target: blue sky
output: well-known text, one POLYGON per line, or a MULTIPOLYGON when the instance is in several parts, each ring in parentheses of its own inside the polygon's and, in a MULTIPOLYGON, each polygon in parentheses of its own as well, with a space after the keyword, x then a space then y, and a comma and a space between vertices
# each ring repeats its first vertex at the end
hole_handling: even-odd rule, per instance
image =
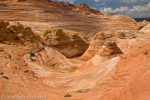
POLYGON ((51 0, 54 1, 65 2, 65 3, 69 2, 75 5, 78 5, 80 3, 86 3, 90 8, 94 8, 101 11, 103 13, 107 13, 111 12, 112 14, 112 12, 118 14, 126 15, 133 18, 149 17, 150 17, 150 0, 51 0))

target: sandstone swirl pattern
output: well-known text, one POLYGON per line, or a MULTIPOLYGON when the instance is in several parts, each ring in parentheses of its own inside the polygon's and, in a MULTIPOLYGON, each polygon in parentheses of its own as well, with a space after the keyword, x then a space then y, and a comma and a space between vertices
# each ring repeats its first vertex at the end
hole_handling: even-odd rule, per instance
POLYGON ((55 48, 57 50, 67 57, 73 57, 78 56, 84 53, 88 47, 88 43, 87 45, 86 42, 81 39, 77 34, 78 33, 76 33, 72 31, 65 32, 61 29, 55 28, 53 28, 49 27, 51 28, 45 28, 41 30, 41 33, 39 33, 40 36, 45 45, 55 48))
POLYGON ((116 41, 120 38, 124 38, 125 36, 125 34, 124 33, 120 31, 116 31, 111 29, 104 29, 106 30, 97 33, 92 39, 90 43, 90 45, 88 49, 86 51, 82 56, 80 59, 81 60, 85 60, 86 61, 92 58, 102 47, 106 41, 108 41, 112 40, 116 41))
POLYGON ((99 15, 95 13, 91 13, 86 5, 79 5, 78 7, 71 4, 65 4, 62 2, 54 2, 50 0, 1 0, 0 6, 1 10, 0 16, 8 21, 0 20, 0 91, 0 95, 18 95, 22 96, 33 95, 45 96, 46 94, 48 100, 121 100, 149 100, 150 96, 150 47, 149 24, 141 30, 141 28, 147 24, 147 22, 142 24, 141 25, 134 20, 126 16, 111 14, 99 15), (31 29, 34 25, 34 30, 38 29, 35 34, 31 29), (40 33, 38 30, 46 26, 51 28, 43 28, 40 33), (24 25, 22 21, 29 24, 29 26, 24 25), (87 44, 88 42, 90 44, 89 49, 87 44), (78 56, 82 54, 81 58, 75 56, 78 56), (57 26, 57 28, 53 28, 51 27, 57 26), (82 40, 86 40, 86 43, 82 40), (18 22, 13 22, 17 20, 18 22))

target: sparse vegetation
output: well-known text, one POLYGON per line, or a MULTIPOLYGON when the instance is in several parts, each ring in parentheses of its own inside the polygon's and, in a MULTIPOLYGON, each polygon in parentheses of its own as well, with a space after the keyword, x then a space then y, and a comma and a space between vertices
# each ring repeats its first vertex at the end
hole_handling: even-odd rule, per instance
POLYGON ((143 53, 146 55, 149 53, 147 52, 143 53))
POLYGON ((16 36, 14 40, 19 40, 19 39, 18 35, 17 38, 16 36))
POLYGON ((3 78, 9 80, 9 78, 7 76, 3 76, 3 78))
POLYGON ((80 90, 76 91, 79 93, 84 93, 80 90))
POLYGON ((0 73, 2 75, 5 73, 0 73))
POLYGON ((10 32, 10 33, 14 33, 11 29, 10 32))
POLYGON ((70 97, 72 96, 68 93, 63 97, 70 97))
POLYGON ((33 56, 35 56, 35 54, 31 52, 30 53, 31 58, 33 56))

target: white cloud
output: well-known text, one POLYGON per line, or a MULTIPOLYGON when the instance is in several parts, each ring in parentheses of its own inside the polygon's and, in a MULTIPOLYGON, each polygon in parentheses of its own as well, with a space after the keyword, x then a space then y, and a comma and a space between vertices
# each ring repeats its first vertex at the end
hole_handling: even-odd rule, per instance
POLYGON ((129 8, 127 7, 123 7, 121 6, 120 8, 116 8, 113 12, 116 12, 114 13, 119 12, 124 12, 129 10, 129 8))
POLYGON ((102 3, 101 5, 106 5, 106 3, 102 3))
POLYGON ((105 6, 103 10, 102 7, 100 11, 103 13, 112 13, 113 11, 114 10, 110 7, 106 8, 105 6))
POLYGON ((142 0, 140 0, 121 0, 121 2, 128 3, 134 3, 140 1, 142 0))
POLYGON ((131 8, 121 6, 120 8, 117 8, 113 10, 111 7, 106 8, 106 7, 100 9, 101 12, 104 13, 120 13, 124 15, 128 15, 128 16, 136 18, 134 17, 150 17, 150 2, 146 5, 142 6, 140 5, 134 6, 131 8))
POLYGON ((121 0, 121 2, 127 3, 131 3, 140 2, 149 1, 147 0, 121 0))
POLYGON ((96 4, 96 6, 102 5, 106 5, 106 3, 102 3, 100 4, 96 4))
POLYGON ((75 1, 78 1, 76 0, 58 0, 61 1, 68 1, 68 2, 73 4, 75 1))
POLYGON ((96 2, 100 2, 102 0, 93 0, 96 2))
POLYGON ((118 1, 125 3, 132 3, 139 2, 150 1, 148 0, 93 0, 96 2, 109 1, 117 1, 120 2, 118 1))

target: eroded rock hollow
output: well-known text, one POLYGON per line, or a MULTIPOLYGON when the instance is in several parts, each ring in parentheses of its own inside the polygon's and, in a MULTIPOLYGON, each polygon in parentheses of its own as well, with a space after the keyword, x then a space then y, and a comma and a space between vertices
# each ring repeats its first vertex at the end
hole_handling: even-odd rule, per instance
POLYGON ((90 8, 85 4, 80 4, 76 6, 69 3, 66 4, 62 2, 54 2, 50 0, 0 0, 0 17, 1 15, 0 24, 0 94, 1 98, 0 100, 14 98, 20 100, 36 100, 40 99, 55 100, 125 100, 150 100, 150 31, 150 25, 148 21, 138 22, 128 16, 117 15, 113 13, 102 14, 100 11, 90 8))

